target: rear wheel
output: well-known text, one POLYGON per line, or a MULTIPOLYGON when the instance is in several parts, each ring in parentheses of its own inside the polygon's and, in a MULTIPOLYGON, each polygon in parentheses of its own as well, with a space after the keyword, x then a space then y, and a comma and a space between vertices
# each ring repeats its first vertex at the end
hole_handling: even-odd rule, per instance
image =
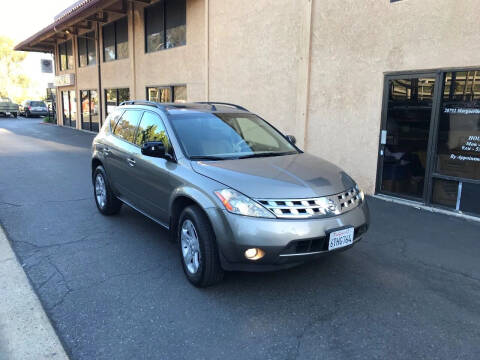
POLYGON ((203 211, 197 206, 189 206, 184 209, 180 216, 177 228, 177 236, 183 269, 188 280, 194 285, 198 287, 205 287, 220 282, 223 278, 224 273, 221 267, 214 233, 207 217, 203 211))
POLYGON ((102 165, 98 165, 93 174, 94 196, 98 210, 104 215, 112 215, 117 213, 121 210, 122 203, 113 193, 107 179, 107 175, 102 165))
POLYGON ((16 113, 14 113, 12 114, 14 118, 17 118, 18 114, 16 113))

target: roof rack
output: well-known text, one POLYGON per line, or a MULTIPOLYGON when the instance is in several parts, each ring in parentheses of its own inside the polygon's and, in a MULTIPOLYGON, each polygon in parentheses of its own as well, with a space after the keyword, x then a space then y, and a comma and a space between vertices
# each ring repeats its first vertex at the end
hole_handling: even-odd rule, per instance
POLYGON ((248 111, 247 109, 239 105, 234 104, 230 103, 222 102, 196 102, 194 103, 201 104, 211 105, 214 108, 211 110, 216 110, 215 105, 221 105, 233 107, 239 110, 248 111))
POLYGON ((127 100, 129 101, 125 101, 119 104, 119 106, 126 105, 142 105, 155 107, 159 108, 163 108, 158 103, 144 100, 127 100))

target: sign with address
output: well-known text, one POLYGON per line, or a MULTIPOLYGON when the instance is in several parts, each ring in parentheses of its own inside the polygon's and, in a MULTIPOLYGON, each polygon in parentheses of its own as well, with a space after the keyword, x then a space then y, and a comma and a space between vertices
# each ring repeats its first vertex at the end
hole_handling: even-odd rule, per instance
POLYGON ((58 87, 67 86, 71 86, 75 85, 75 74, 63 74, 55 77, 54 82, 55 86, 58 87))

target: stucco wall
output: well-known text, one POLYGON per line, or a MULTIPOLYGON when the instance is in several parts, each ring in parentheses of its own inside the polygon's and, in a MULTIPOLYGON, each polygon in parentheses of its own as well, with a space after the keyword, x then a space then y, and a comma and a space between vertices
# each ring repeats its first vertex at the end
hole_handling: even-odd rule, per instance
POLYGON ((353 175, 368 192, 374 192, 377 163, 377 156, 380 125, 384 72, 471 66, 480 65, 480 24, 473 14, 479 14, 480 6, 479 0, 406 0, 394 3, 388 1, 368 0, 359 1, 349 0, 340 2, 323 0, 313 2, 312 17, 312 47, 309 108, 307 132, 307 150, 322 156, 340 165, 353 175))
POLYGON ((209 91, 211 100, 231 102, 240 104, 250 110, 258 113, 287 133, 293 133, 295 128, 295 118, 297 62, 296 53, 301 18, 297 11, 296 2, 291 0, 270 1, 266 0, 248 1, 226 0, 210 0, 210 12, 209 51, 210 55, 209 68, 209 91))

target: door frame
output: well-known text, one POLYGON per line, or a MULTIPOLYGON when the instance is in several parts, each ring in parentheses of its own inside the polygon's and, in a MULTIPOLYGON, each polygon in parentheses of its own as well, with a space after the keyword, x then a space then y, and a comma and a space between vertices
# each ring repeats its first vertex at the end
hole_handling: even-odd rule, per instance
POLYGON ((416 71, 389 73, 384 75, 384 82, 380 131, 378 142, 377 165, 377 175, 376 180, 375 193, 401 198, 429 205, 431 203, 432 177, 434 169, 434 162, 437 143, 437 137, 438 131, 440 106, 442 97, 438 95, 443 91, 443 70, 435 70, 433 71, 416 71), (421 198, 381 190, 383 175, 384 145, 381 141, 382 130, 386 130, 390 87, 388 83, 392 80, 405 79, 413 79, 416 78, 435 78, 434 93, 432 100, 432 107, 427 148, 427 154, 425 168, 425 176, 423 193, 423 197, 421 198))

